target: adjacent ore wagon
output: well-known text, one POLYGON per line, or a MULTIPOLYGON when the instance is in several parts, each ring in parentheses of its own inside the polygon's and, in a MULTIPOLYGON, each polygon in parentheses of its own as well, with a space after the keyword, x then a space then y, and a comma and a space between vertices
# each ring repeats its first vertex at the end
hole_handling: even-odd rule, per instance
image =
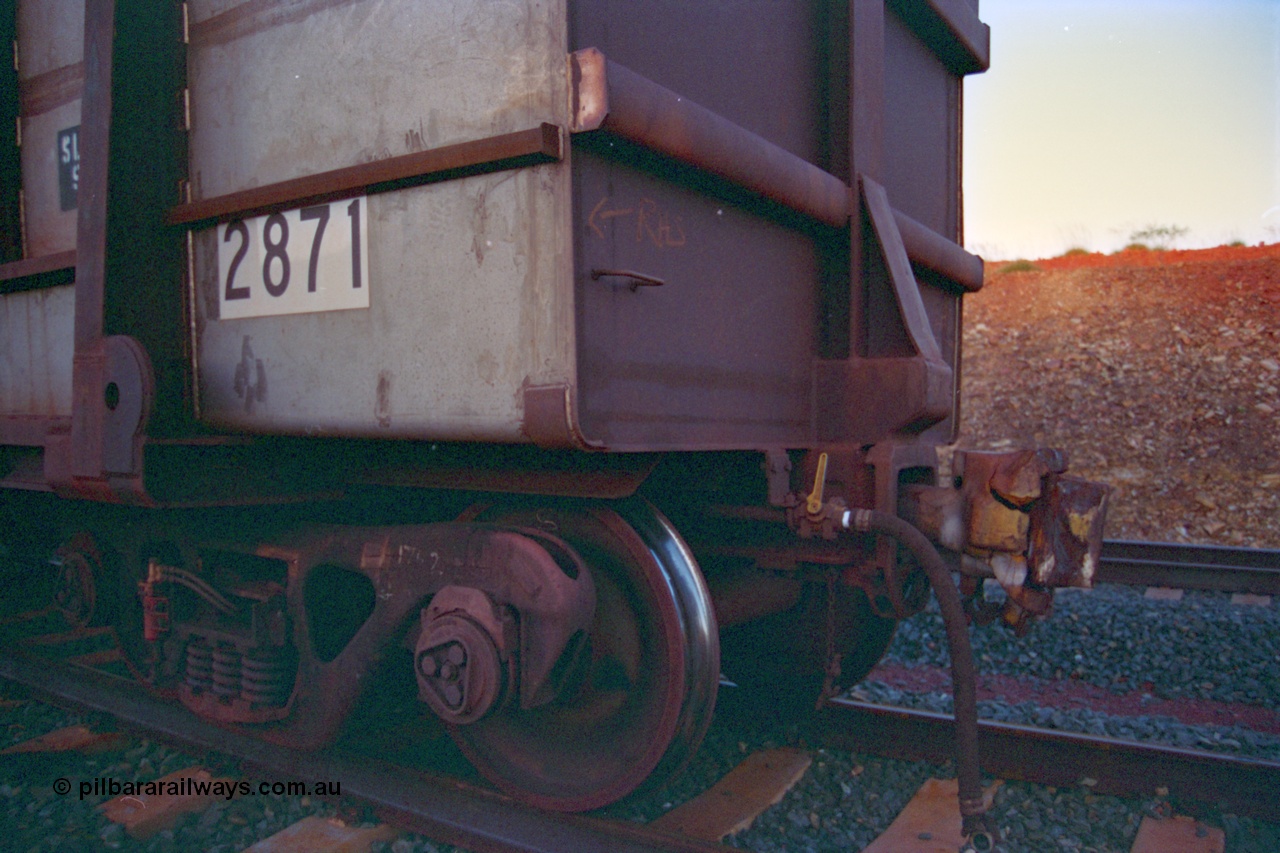
MULTIPOLYGON (((986 611, 981 579, 996 575, 1007 590, 1002 613, 1015 628, 1049 609, 1053 586, 1089 584, 1100 543, 1105 488, 1063 477, 1065 458, 1050 450, 937 457, 957 437, 962 295, 982 286, 982 260, 960 249, 962 76, 987 66, 988 36, 973 0, 484 0, 17 0, 0 15, 18 62, 0 78, 6 120, 0 122, 0 471, 8 552, 45 547, 56 603, 75 624, 114 624, 140 682, 216 722, 307 749, 330 741, 353 706, 403 683, 425 718, 439 717, 483 775, 521 799, 554 810, 595 808, 678 769, 702 739, 722 675, 774 702, 801 689, 807 704, 861 679, 934 587, 952 626, 960 714, 972 693, 961 595, 971 616, 986 611)), ((976 766, 961 734, 962 768, 976 766)))

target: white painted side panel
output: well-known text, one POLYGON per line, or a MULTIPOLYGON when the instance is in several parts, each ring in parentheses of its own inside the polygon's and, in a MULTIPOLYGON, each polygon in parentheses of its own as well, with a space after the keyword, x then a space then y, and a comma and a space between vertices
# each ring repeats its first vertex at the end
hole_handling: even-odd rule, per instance
POLYGON ((275 5, 297 11, 275 18, 260 13, 237 26, 219 23, 239 10, 217 0, 193 0, 189 68, 192 104, 191 173, 195 200, 429 148, 525 129, 566 112, 565 82, 548 78, 564 76, 566 40, 563 0, 486 0, 480 3, 445 0, 283 0, 275 5))
MULTIPOLYGON (((367 197, 369 308, 218 320, 217 238, 213 228, 195 235, 196 307, 201 417, 212 424, 244 431, 408 437, 445 440, 522 441, 523 387, 574 381, 570 184, 567 162, 504 171, 367 197)), ((320 10, 221 44, 192 45, 193 110, 192 171, 201 198, 410 152, 535 127, 543 121, 567 125, 566 29, 563 0, 459 3, 430 0, 356 0, 312 5, 320 10)), ((197 23, 227 4, 195 2, 197 23)))
POLYGON ((0 295, 0 415, 69 415, 71 411, 74 314, 74 285, 66 285, 52 288, 0 295))
POLYGON ((83 60, 84 32, 84 12, 85 0, 18 0, 16 14, 16 22, 19 56, 20 78, 25 80, 61 68, 77 64, 83 60))
MULTIPOLYGON (((60 193, 58 134, 79 126, 81 118, 81 102, 77 85, 74 100, 21 117, 22 144, 21 158, 25 229, 25 256, 36 257, 74 249, 76 245, 77 209, 73 206, 63 209, 60 193)), ((66 74, 82 61, 84 40, 84 0, 20 0, 16 13, 19 77, 24 83, 45 74, 66 74)), ((52 87, 46 78, 43 85, 45 93, 52 87)))
POLYGON ((24 198, 26 246, 26 257, 39 257, 77 248, 77 206, 62 209, 59 167, 58 133, 80 126, 82 102, 78 99, 39 115, 22 119, 23 145, 21 157, 24 198))

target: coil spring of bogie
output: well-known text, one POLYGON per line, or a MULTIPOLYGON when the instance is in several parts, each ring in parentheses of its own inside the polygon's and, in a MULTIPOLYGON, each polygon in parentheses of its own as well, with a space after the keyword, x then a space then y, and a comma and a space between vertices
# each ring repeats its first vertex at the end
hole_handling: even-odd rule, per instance
POLYGON ((233 647, 219 645, 213 652, 213 691, 215 695, 230 698, 240 694, 241 681, 240 677, 241 669, 241 656, 233 647))
POLYGON ((186 684, 193 689, 199 691, 210 689, 212 685, 212 659, 213 651, 208 644, 200 640, 192 640, 186 647, 186 684))
POLYGON ((293 682, 291 661, 284 648, 270 649, 259 648, 251 651, 242 659, 242 691, 245 698, 254 703, 268 705, 279 705, 287 701, 293 682))
POLYGON ((211 690, 214 695, 227 699, 239 697, 257 705, 282 705, 287 701, 293 685, 292 657, 286 648, 255 648, 242 655, 235 647, 228 644, 220 644, 215 648, 203 639, 193 639, 187 644, 185 683, 195 691, 211 690))

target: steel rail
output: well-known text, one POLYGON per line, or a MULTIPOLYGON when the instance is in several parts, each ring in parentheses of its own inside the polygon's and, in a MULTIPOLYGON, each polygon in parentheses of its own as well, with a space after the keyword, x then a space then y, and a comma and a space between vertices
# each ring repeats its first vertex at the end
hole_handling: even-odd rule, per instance
POLYGON ((1262 595, 1280 595, 1280 550, 1235 548, 1220 546, 1116 540, 1108 540, 1104 542, 1095 582, 1158 586, 1188 589, 1250 593, 1262 595))
POLYGON ((0 653, 0 677, 26 685, 37 697, 111 715, 126 727, 183 747, 225 754, 262 773, 280 777, 340 781, 343 794, 371 805, 382 821, 479 853, 561 853, 565 851, 715 853, 732 849, 690 839, 636 824, 581 815, 543 812, 526 807, 499 793, 438 774, 406 768, 365 755, 348 754, 339 749, 305 752, 271 744, 237 731, 220 728, 195 717, 184 708, 152 696, 138 684, 90 670, 6 650, 0 653))
MULTIPOLYGON (((1274 794, 1280 787, 1280 763, 1242 758, 1175 747, 986 721, 979 721, 979 741, 984 772, 994 776, 1059 787, 1086 785, 1097 793, 1129 797, 1154 796, 1157 787, 1168 788, 1168 796, 1218 806, 1222 811, 1269 820, 1280 820, 1280 802, 1274 794)), ((949 715, 835 699, 825 706, 823 741, 828 745, 908 760, 945 763, 954 757, 954 721, 949 715)))

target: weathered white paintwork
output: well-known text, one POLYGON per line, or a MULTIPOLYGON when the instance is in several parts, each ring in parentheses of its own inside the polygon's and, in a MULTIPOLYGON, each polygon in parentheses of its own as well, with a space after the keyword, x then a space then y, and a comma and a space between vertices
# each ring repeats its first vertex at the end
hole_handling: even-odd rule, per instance
POLYGON ((74 285, 64 285, 58 287, 0 295, 0 415, 22 415, 65 416, 71 414, 71 383, 73 348, 74 285))
MULTIPOLYGON (((74 287, 68 286, 0 295, 0 415, 67 416, 71 410, 71 372, 73 351, 74 287)), ((21 117, 21 161, 24 216, 24 256, 35 258, 76 249, 76 210, 60 210, 57 132, 80 125, 81 101, 77 95, 63 104, 21 117)), ((20 81, 25 83, 48 73, 75 76, 74 67, 82 62, 84 39, 84 0, 23 0, 17 4, 16 17, 20 81)))
MULTIPOLYGON (((195 338, 200 416, 213 425, 252 432, 413 437, 446 440, 526 441, 521 431, 524 387, 574 383, 574 347, 570 177, 567 164, 558 163, 497 172, 368 197, 369 308, 230 320, 218 318, 219 276, 215 228, 194 235, 195 338)), ((287 4, 292 12, 234 29, 216 26, 218 13, 236 14, 227 0, 191 2, 192 40, 189 51, 192 121, 189 166, 195 200, 422 150, 536 127, 543 122, 568 125, 566 12, 562 0, 457 3, 446 0, 316 0, 287 4)))
MULTIPOLYGON (((81 118, 81 101, 78 94, 70 101, 37 114, 23 115, 21 121, 22 141, 21 154, 26 245, 25 257, 35 257, 75 249, 77 210, 61 211, 59 201, 57 135, 59 131, 78 126, 81 118)), ((26 83, 41 76, 57 73, 67 74, 82 62, 84 39, 84 0, 22 0, 17 7, 17 34, 20 80, 26 83)))

